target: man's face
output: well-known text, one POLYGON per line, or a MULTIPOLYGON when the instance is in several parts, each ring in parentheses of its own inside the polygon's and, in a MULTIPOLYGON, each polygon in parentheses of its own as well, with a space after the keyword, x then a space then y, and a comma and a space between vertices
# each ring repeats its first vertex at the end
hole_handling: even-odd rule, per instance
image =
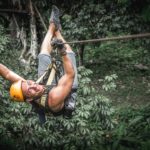
POLYGON ((22 84, 22 88, 23 94, 25 97, 26 98, 34 98, 42 95, 42 94, 44 90, 44 86, 42 85, 36 84, 35 81, 29 80, 25 80, 27 81, 23 81, 22 84))

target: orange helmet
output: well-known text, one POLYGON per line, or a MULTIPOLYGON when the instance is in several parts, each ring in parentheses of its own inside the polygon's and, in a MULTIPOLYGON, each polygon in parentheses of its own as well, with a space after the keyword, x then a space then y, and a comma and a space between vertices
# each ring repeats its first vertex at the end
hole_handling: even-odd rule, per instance
POLYGON ((13 83, 10 88, 10 95, 13 100, 19 102, 24 102, 24 97, 22 92, 21 83, 22 85, 22 80, 20 80, 18 81, 13 83))

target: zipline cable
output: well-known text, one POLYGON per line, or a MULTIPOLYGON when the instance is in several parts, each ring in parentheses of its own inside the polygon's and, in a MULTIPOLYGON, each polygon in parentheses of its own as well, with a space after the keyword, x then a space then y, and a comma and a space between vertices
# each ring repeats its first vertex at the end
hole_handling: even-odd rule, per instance
POLYGON ((143 38, 150 37, 150 33, 145 33, 141 34, 137 34, 122 36, 116 37, 104 38, 96 39, 86 40, 74 41, 62 43, 65 44, 79 44, 90 43, 94 43, 104 41, 108 41, 121 40, 130 39, 139 38, 143 38))

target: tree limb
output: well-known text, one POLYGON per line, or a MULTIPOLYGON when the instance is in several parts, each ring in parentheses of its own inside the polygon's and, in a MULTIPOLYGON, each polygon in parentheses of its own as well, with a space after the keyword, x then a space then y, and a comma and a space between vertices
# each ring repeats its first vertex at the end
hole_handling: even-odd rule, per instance
POLYGON ((11 9, 0 9, 0 12, 3 13, 11 13, 24 14, 29 14, 27 13, 29 12, 25 11, 21 10, 23 11, 11 9))
POLYGON ((34 7, 38 15, 43 26, 46 32, 47 32, 47 28, 45 23, 40 13, 35 5, 34 6, 34 7))

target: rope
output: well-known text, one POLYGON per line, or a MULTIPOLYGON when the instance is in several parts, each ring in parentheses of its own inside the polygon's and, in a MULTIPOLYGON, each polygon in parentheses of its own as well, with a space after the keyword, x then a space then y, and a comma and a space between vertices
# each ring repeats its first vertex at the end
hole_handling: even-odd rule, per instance
POLYGON ((142 34, 137 34, 124 36, 114 37, 106 38, 94 39, 88 40, 74 41, 62 43, 65 44, 77 44, 90 43, 94 43, 104 41, 108 41, 119 40, 130 39, 139 38, 143 38, 150 37, 150 33, 146 33, 142 34))

